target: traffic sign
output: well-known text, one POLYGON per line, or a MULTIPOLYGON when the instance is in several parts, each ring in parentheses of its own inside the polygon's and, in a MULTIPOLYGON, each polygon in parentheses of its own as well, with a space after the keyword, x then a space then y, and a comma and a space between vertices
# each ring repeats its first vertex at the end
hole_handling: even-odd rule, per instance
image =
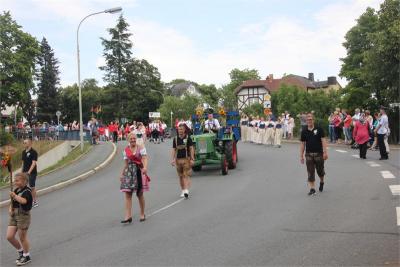
POLYGON ((59 111, 57 111, 56 114, 57 117, 59 117, 63 114, 59 111))
POLYGON ((270 109, 271 107, 271 101, 267 100, 265 101, 264 102, 264 108, 267 109, 267 108, 270 109))
POLYGON ((149 118, 160 118, 161 116, 160 112, 149 112, 149 118))
POLYGON ((272 114, 271 109, 269 108, 265 108, 264 110, 264 114, 268 116, 268 115, 272 114))
POLYGON ((271 99, 271 95, 270 94, 266 94, 264 97, 264 101, 270 101, 271 99))

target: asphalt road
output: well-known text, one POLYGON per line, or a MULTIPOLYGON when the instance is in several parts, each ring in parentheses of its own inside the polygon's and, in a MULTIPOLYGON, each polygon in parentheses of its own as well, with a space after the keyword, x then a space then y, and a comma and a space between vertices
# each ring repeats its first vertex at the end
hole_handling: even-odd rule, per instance
MULTIPOLYGON (((209 168, 193 175, 193 187, 190 199, 176 202, 179 198, 178 182, 175 171, 169 164, 169 149, 171 141, 161 145, 149 144, 151 189, 146 195, 148 220, 143 223, 139 222, 136 200, 134 223, 123 227, 119 222, 123 217, 123 196, 119 191, 119 173, 122 166, 121 145, 118 154, 110 165, 87 180, 41 197, 39 208, 33 210, 30 233, 32 261, 31 266, 226 266, 309 266, 314 265, 339 266, 374 266, 399 263, 399 230, 396 219, 396 206, 400 206, 398 196, 393 196, 388 187, 392 184, 399 184, 399 165, 394 162, 379 162, 377 152, 369 153, 367 162, 351 156, 356 152, 340 148, 330 148, 325 191, 313 197, 307 197, 306 170, 298 161, 298 144, 286 144, 281 149, 269 148, 252 144, 239 144, 239 163, 236 170, 231 170, 227 176, 222 176, 217 168, 209 168), (396 178, 384 179, 379 171, 390 171, 396 178), (380 165, 372 168, 370 161, 380 165)), ((1 266, 14 266, 16 254, 4 237, 7 225, 7 210, 1 209, 1 266)), ((398 157, 398 151, 392 151, 392 158, 398 157)))

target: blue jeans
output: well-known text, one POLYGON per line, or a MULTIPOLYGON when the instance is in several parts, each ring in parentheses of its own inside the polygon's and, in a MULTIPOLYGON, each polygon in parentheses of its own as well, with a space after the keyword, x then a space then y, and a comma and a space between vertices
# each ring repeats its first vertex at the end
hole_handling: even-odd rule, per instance
POLYGON ((345 137, 345 141, 348 142, 352 141, 351 129, 350 127, 348 128, 343 128, 344 133, 345 137))
POLYGON ((331 143, 335 142, 336 138, 335 133, 334 125, 329 125, 329 135, 330 141, 331 143))

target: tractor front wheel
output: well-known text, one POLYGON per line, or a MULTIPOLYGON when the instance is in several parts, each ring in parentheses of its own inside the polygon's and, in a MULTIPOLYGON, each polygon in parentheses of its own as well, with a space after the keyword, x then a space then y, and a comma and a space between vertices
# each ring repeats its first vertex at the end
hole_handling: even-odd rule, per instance
POLYGON ((228 162, 225 155, 223 155, 221 161, 221 169, 222 175, 227 175, 228 173, 228 162))

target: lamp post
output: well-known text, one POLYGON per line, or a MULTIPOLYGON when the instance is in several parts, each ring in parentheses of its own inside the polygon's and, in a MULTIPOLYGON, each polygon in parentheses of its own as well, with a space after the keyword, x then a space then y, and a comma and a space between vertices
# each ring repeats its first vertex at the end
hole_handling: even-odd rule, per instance
POLYGON ((115 8, 107 9, 102 11, 93 13, 88 15, 81 20, 78 26, 76 35, 77 51, 77 57, 78 77, 79 98, 79 109, 80 139, 80 144, 81 150, 83 153, 83 129, 82 108, 82 94, 81 89, 80 68, 80 60, 79 39, 79 30, 81 25, 87 18, 98 14, 107 13, 111 14, 116 13, 121 11, 122 9, 121 7, 117 7, 115 8))

